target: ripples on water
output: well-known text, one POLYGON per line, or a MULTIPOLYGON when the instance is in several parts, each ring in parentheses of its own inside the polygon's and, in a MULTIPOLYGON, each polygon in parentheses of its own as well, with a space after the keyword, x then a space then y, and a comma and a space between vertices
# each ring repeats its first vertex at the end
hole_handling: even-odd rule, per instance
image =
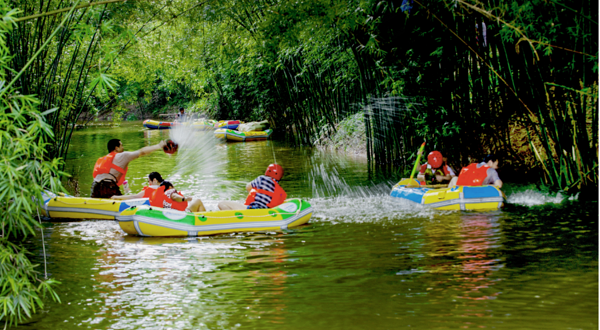
MULTIPOLYGON (((503 210, 487 212, 453 212, 432 210, 388 196, 394 181, 373 182, 365 173, 364 165, 358 161, 292 148, 273 146, 272 141, 261 141, 254 144, 216 144, 198 135, 184 134, 169 179, 203 199, 214 209, 219 198, 240 199, 244 196, 243 186, 273 161, 272 152, 288 172, 282 183, 291 196, 307 199, 315 209, 308 225, 277 233, 243 233, 196 238, 144 238, 125 235, 114 221, 87 221, 67 223, 49 223, 44 231, 50 276, 64 283, 58 289, 63 304, 49 303, 30 323, 18 327, 24 329, 388 329, 404 328, 431 329, 483 328, 506 329, 592 329, 598 327, 598 205, 528 188, 507 189, 507 205, 503 210), (222 187, 224 182, 233 182, 233 187, 222 187)), ((37 263, 43 262, 40 239, 32 239, 37 263)))

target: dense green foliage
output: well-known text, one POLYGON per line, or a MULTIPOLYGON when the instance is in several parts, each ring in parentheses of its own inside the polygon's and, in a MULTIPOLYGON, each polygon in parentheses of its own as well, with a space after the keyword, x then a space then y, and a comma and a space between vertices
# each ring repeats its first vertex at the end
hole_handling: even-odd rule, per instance
POLYGON ((440 149, 457 169, 489 152, 501 154, 507 179, 542 180, 550 187, 573 190, 598 186, 598 50, 597 1, 468 1, 464 0, 402 1, 357 0, 345 1, 209 0, 103 1, 99 2, 15 0, 0 3, 5 18, 0 25, 1 96, 3 177, 1 246, 2 318, 13 324, 41 305, 40 294, 51 291, 51 279, 34 286, 38 276, 17 240, 34 233, 34 210, 44 188, 58 189, 57 175, 76 124, 110 116, 115 122, 127 118, 144 119, 183 105, 191 112, 202 112, 215 119, 269 120, 279 138, 285 137, 298 144, 312 145, 335 132, 345 118, 364 118, 367 156, 376 170, 404 175, 411 169, 417 147, 426 139, 428 150, 440 149))
MULTIPOLYGON (((360 110, 365 114, 368 157, 379 170, 404 172, 412 166, 415 148, 425 139, 429 150, 438 149, 451 156, 449 161, 459 168, 489 152, 501 153, 513 180, 518 172, 542 178, 548 185, 565 189, 597 184, 597 74, 597 23, 593 17, 597 3, 589 2, 532 0, 527 2, 432 1, 424 4, 418 1, 190 1, 125 2, 114 0, 110 3, 78 9, 49 49, 42 54, 38 64, 21 79, 24 92, 41 94, 43 108, 59 107, 49 120, 57 137, 51 155, 64 156, 75 122, 109 114, 114 119, 144 119, 185 105, 189 112, 202 112, 216 119, 269 120, 279 137, 285 136, 300 144, 314 144, 324 132, 333 133, 338 122, 360 110)), ((17 56, 12 64, 17 71, 57 23, 64 13, 21 21, 9 40, 17 56)), ((29 14, 64 7, 64 2, 50 1, 40 7, 34 2, 16 2, 29 14)))
POLYGON ((36 233, 35 228, 42 226, 35 220, 44 189, 60 190, 59 170, 60 160, 56 158, 46 161, 48 149, 53 136, 52 127, 47 124, 46 118, 54 109, 41 113, 37 110, 40 102, 37 98, 21 94, 6 80, 9 72, 7 65, 10 61, 10 55, 6 43, 6 34, 10 32, 15 12, 8 9, 5 3, 0 2, 2 8, 0 30, 0 91, 0 139, 1 143, 0 154, 0 183, 3 188, 0 194, 0 217, 1 221, 0 252, 0 319, 8 325, 16 324, 31 316, 37 309, 43 306, 43 297, 48 294, 57 301, 58 297, 52 288, 57 282, 52 279, 42 279, 36 265, 32 264, 29 258, 29 252, 21 245, 24 239, 36 233))

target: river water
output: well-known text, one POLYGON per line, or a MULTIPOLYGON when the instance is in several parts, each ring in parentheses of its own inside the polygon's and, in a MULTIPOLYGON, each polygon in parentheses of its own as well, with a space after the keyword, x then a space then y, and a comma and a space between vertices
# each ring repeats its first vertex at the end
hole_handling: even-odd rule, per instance
MULTIPOLYGON (((139 122, 125 122, 118 128, 89 128, 74 133, 66 169, 77 177, 82 196, 89 196, 92 169, 96 159, 106 153, 106 142, 111 138, 121 139, 127 152, 151 145, 174 134, 183 144, 175 157, 159 151, 131 162, 128 175, 133 192, 140 191, 149 172, 158 171, 182 192, 202 199, 209 210, 214 210, 219 200, 244 200, 244 186, 275 160, 287 171, 281 183, 291 197, 304 198, 314 206, 314 215, 307 225, 283 232, 249 233, 193 238, 144 238, 125 235, 113 221, 46 222, 44 232, 48 275, 63 283, 57 288, 62 303, 50 302, 27 323, 17 326, 21 329, 403 329, 598 329, 598 204, 506 183, 507 205, 503 210, 490 212, 455 212, 428 210, 388 196, 397 177, 375 182, 368 178, 366 161, 344 154, 323 153, 306 148, 294 148, 279 142, 219 143, 209 133, 146 131, 139 122)), ((39 236, 29 241, 43 273, 43 247, 39 236)))

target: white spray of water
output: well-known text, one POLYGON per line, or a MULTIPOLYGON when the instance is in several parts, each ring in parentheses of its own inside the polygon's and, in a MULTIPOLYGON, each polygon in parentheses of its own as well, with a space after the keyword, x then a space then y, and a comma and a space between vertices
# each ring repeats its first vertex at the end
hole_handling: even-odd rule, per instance
POLYGON ((559 204, 567 200, 577 200, 579 195, 579 194, 570 197, 560 193, 553 194, 529 189, 527 190, 513 193, 507 196, 507 202, 513 204, 517 204, 527 206, 531 206, 547 204, 559 204))
MULTIPOLYGON (((215 187, 219 186, 221 191, 227 188, 218 174, 223 170, 226 161, 218 156, 217 146, 218 142, 214 137, 212 131, 206 131, 194 129, 191 125, 178 125, 170 130, 170 139, 178 144, 178 150, 174 157, 177 157, 176 161, 176 165, 172 172, 173 174, 168 178, 176 187, 179 191, 184 191, 192 197, 201 198, 208 210, 211 204, 216 204, 220 196, 215 193, 215 187)), ((233 192, 226 192, 226 195, 231 195, 233 192)), ((232 191, 236 188, 231 187, 232 191)))

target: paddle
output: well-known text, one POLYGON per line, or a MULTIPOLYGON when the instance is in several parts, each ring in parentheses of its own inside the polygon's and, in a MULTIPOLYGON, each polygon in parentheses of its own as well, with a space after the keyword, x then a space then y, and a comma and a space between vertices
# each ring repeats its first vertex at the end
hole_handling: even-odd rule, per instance
POLYGON ((418 181, 414 180, 413 179, 414 176, 416 172, 420 165, 420 160, 421 156, 423 153, 426 141, 424 141, 421 146, 417 154, 417 158, 413 168, 409 179, 403 179, 395 185, 415 185, 419 186, 418 181))

